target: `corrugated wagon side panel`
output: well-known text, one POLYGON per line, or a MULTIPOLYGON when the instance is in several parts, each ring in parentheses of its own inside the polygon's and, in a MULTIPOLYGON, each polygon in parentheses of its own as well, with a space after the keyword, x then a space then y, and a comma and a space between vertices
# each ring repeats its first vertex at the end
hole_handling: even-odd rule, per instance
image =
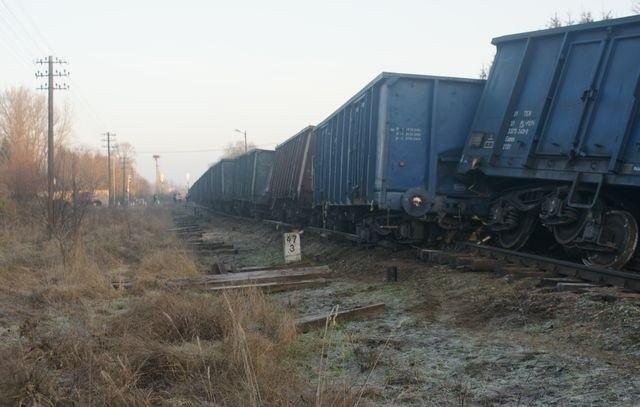
POLYGON ((245 155, 240 156, 235 159, 234 171, 234 175, 233 196, 234 200, 246 200, 248 196, 247 181, 252 171, 250 167, 248 167, 248 154, 243 154, 245 155))
POLYGON ((221 177, 220 179, 221 171, 221 162, 219 162, 210 167, 210 179, 209 179, 211 187, 212 194, 210 199, 215 206, 217 201, 221 200, 221 177))
MULTIPOLYGON (((438 177, 434 176, 431 184, 427 185, 430 162, 437 164, 441 151, 457 148, 458 155, 464 144, 484 81, 416 75, 386 73, 381 75, 318 126, 316 133, 315 172, 315 203, 337 205, 369 205, 374 204, 380 208, 401 209, 401 199, 404 193, 415 188, 427 189, 431 196, 435 196, 438 177), (439 115, 435 107, 441 102, 446 109, 461 108, 464 112, 439 115), (444 84, 441 90, 443 97, 438 96, 437 89, 440 82, 444 84), (443 141, 431 145, 433 138, 443 141)), ((455 163, 445 168, 454 176, 455 163)))
MULTIPOLYGON (((430 158, 429 140, 432 135, 432 122, 433 98, 435 86, 435 80, 420 80, 399 78, 388 83, 389 91, 386 116, 387 129, 383 129, 386 141, 387 161, 384 169, 386 173, 384 187, 387 193, 392 192, 402 193, 413 187, 424 185, 425 181, 426 167, 430 158)), ((392 205, 399 209, 399 203, 392 205)))
POLYGON ((265 204, 267 200, 268 195, 270 177, 271 177, 275 152, 267 150, 256 150, 253 155, 253 176, 251 180, 251 189, 252 193, 251 198, 251 202, 254 203, 265 204))
POLYGON ((272 197, 278 199, 298 199, 301 191, 303 182, 308 182, 305 177, 305 170, 310 160, 309 154, 310 140, 313 134, 313 127, 308 127, 303 130, 276 148, 272 175, 270 185, 270 192, 272 197))
POLYGON ((375 153, 375 136, 370 133, 375 130, 375 124, 372 124, 372 107, 373 99, 371 91, 366 91, 340 109, 316 128, 314 147, 314 199, 317 204, 328 203, 334 205, 366 204, 367 200, 372 200, 372 186, 373 182, 372 175, 373 163, 371 155, 375 153))
POLYGON ((608 184, 623 185, 640 185, 640 158, 637 153, 640 86, 640 16, 625 18, 514 35, 494 39, 498 52, 459 168, 463 172, 475 167, 490 175, 572 181, 579 172, 588 183, 602 178, 608 184))
POLYGON ((235 162, 232 160, 224 160, 221 164, 221 174, 220 179, 222 184, 221 191, 222 195, 221 197, 223 201, 231 201, 233 198, 234 172, 235 168, 235 162))
POLYGON ((484 87, 482 82, 466 82, 446 80, 438 80, 435 87, 432 123, 432 136, 429 141, 429 149, 431 153, 426 167, 427 189, 430 195, 435 196, 440 194, 448 196, 460 196, 468 193, 467 186, 456 180, 456 169, 484 87))

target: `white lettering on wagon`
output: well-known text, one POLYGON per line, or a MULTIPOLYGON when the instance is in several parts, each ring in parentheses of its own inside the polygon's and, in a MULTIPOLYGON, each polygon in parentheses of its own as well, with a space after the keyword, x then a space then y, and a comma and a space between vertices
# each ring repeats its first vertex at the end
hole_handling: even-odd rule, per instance
POLYGON ((422 129, 420 128, 391 127, 389 130, 390 135, 393 140, 399 142, 407 141, 408 142, 418 142, 422 141, 422 129))
POLYGON ((536 120, 532 118, 533 116, 533 110, 516 111, 513 114, 513 119, 510 121, 502 147, 502 150, 510 150, 513 144, 517 142, 518 136, 528 136, 532 130, 536 125, 536 120))

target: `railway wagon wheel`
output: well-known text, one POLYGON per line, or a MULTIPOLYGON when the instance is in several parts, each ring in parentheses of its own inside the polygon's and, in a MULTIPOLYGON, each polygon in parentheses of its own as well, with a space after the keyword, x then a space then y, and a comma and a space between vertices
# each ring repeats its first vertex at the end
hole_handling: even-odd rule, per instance
POLYGON ((626 211, 613 210, 605 213, 602 224, 603 228, 599 240, 600 244, 611 249, 604 251, 588 251, 586 257, 582 259, 584 264, 590 266, 597 266, 611 268, 622 268, 633 256, 635 252, 638 240, 638 225, 632 214, 626 211))
POLYGON ((572 242, 578 237, 583 230, 587 222, 587 210, 583 210, 577 213, 577 219, 573 222, 567 224, 555 225, 552 228, 553 234, 556 241, 561 244, 564 245, 570 244, 572 242))
POLYGON ((502 248, 510 250, 520 250, 526 243, 535 229, 537 217, 535 213, 530 211, 531 212, 522 213, 516 227, 508 230, 497 232, 498 243, 502 248))

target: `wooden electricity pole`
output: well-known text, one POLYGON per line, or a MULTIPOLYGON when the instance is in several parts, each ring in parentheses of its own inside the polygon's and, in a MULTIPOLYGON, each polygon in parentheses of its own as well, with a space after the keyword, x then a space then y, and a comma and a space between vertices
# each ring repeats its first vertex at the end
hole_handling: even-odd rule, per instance
POLYGON ((153 157, 155 161, 155 194, 158 198, 159 197, 161 193, 161 178, 159 164, 158 159, 159 161, 160 156, 156 154, 157 155, 153 155, 153 157))
POLYGON ((126 180, 127 180, 126 173, 126 166, 127 162, 126 151, 124 151, 122 159, 122 184, 123 190, 122 201, 122 205, 123 207, 127 204, 126 199, 126 189, 127 185, 126 180))
POLYGON ((38 90, 48 90, 48 139, 47 170, 47 216, 49 229, 52 231, 56 221, 56 217, 54 203, 55 169, 54 154, 54 90, 66 90, 70 87, 66 84, 61 85, 54 83, 54 77, 66 77, 70 74, 66 70, 54 72, 53 68, 54 64, 66 64, 66 62, 50 56, 48 58, 35 61, 38 64, 42 65, 47 64, 49 68, 44 72, 36 72, 36 78, 48 77, 47 85, 41 85, 38 90))
POLYGON ((111 152, 112 144, 113 140, 116 135, 114 133, 106 132, 104 134, 107 148, 108 166, 108 201, 111 208, 115 203, 115 190, 113 176, 112 165, 111 152))

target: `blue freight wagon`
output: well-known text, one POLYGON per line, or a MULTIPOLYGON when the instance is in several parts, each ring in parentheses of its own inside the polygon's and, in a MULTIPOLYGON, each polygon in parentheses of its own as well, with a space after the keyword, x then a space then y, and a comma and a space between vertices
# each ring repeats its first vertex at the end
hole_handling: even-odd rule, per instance
POLYGON ((210 191, 211 196, 210 201, 213 207, 217 210, 231 211, 233 200, 233 187, 235 162, 231 159, 222 159, 211 167, 212 171, 210 181, 211 184, 210 191))
POLYGON ((231 210, 233 199, 233 180, 234 160, 224 159, 209 167, 206 172, 198 179, 193 184, 189 190, 190 200, 201 205, 212 207, 218 210, 231 210))
POLYGON ((238 215, 253 216, 262 216, 268 209, 268 205, 269 199, 268 190, 273 164, 275 152, 271 150, 255 149, 241 155, 234 160, 233 202, 234 210, 238 215))
POLYGON ((321 223, 327 227, 345 230, 355 223, 360 225, 356 231, 364 238, 396 232, 400 239, 424 238, 424 226, 411 220, 437 214, 441 226, 456 227, 461 215, 471 212, 468 185, 456 178, 456 167, 474 115, 484 84, 483 80, 391 73, 382 73, 325 120, 316 126, 316 139, 314 163, 314 205, 323 208, 321 223))
POLYGON ((524 245, 536 225, 541 223, 553 232, 556 241, 567 247, 582 250, 587 264, 617 267, 627 262, 636 250, 637 234, 638 188, 640 184, 640 123, 639 108, 640 86, 640 16, 630 17, 500 37, 493 40, 497 52, 459 166, 461 173, 479 171, 485 175, 497 177, 492 184, 512 186, 514 190, 499 195, 492 206, 491 225, 503 247, 516 249, 524 245))
POLYGON ((296 134, 277 146, 275 150, 275 157, 269 190, 271 199, 270 208, 272 217, 291 223, 307 223, 311 216, 313 193, 312 165, 314 153, 315 139, 314 126, 307 126, 296 134))
POLYGON ((209 205, 211 202, 211 189, 210 191, 212 168, 210 168, 192 184, 189 191, 190 200, 201 205, 209 205))

